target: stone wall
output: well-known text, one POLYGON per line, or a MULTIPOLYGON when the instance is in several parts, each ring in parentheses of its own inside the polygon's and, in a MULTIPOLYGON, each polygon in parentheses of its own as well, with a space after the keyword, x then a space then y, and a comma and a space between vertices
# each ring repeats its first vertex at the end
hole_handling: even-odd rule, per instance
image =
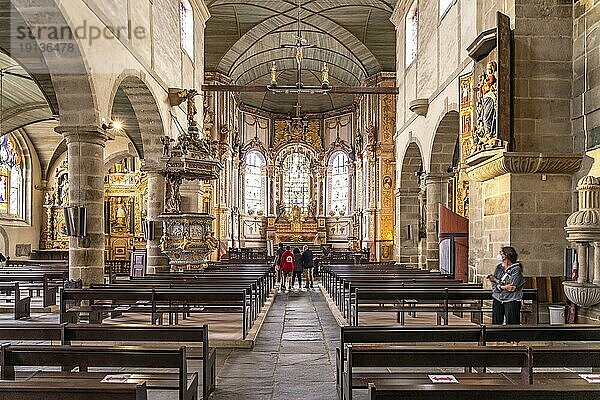
POLYGON ((514 151, 567 152, 573 151, 573 140, 570 132, 571 118, 570 105, 572 81, 573 29, 572 18, 573 4, 567 1, 547 0, 517 0, 514 24, 514 147, 514 151))

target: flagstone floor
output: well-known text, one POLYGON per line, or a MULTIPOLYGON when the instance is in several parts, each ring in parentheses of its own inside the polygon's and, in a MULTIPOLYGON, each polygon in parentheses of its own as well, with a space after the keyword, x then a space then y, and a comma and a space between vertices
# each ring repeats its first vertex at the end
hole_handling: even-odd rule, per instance
POLYGON ((219 349, 217 353, 219 361, 216 390, 210 398, 214 400, 257 399, 280 399, 284 400, 297 399, 329 399, 333 400, 337 398, 335 384, 335 349, 339 344, 339 328, 320 291, 316 288, 308 291, 293 291, 278 294, 263 324, 252 350, 228 350, 219 349))

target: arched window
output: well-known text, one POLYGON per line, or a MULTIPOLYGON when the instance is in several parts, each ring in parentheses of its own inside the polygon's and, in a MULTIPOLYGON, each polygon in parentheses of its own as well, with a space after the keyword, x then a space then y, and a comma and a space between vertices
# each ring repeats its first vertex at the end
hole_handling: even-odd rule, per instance
POLYGON ((454 2, 456 0, 439 0, 439 15, 440 17, 444 15, 444 14, 454 2))
POLYGON ((186 52, 193 61, 194 58, 194 48, 195 50, 194 41, 194 20, 193 9, 189 0, 179 0, 180 16, 180 26, 181 46, 186 52))
POLYGON ((415 0, 410 7, 408 12, 406 16, 405 27, 405 66, 408 67, 415 59, 417 54, 418 46, 418 21, 419 17, 418 8, 418 4, 415 0))
POLYGON ((349 187, 348 165, 349 161, 348 156, 342 152, 338 152, 333 155, 330 162, 331 172, 331 211, 338 212, 341 210, 347 211, 348 207, 349 187))
POLYGON ((245 211, 253 210, 255 212, 264 211, 266 186, 264 170, 266 162, 262 154, 256 151, 251 151, 246 155, 245 162, 246 166, 244 174, 244 197, 245 211))
POLYGON ((24 218, 24 181, 23 158, 12 136, 5 135, 0 138, 0 213, 11 216, 9 217, 24 218))
POLYGON ((283 163, 283 199, 284 203, 288 209, 296 205, 302 209, 306 209, 310 200, 310 162, 307 156, 303 154, 294 153, 287 156, 283 163))

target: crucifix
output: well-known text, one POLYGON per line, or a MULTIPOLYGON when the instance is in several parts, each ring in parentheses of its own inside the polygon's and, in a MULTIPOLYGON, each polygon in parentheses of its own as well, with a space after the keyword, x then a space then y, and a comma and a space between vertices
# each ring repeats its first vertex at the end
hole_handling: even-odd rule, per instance
POLYGON ((295 109, 295 116, 296 118, 300 118, 300 114, 301 106, 298 101, 295 106, 292 107, 295 109))

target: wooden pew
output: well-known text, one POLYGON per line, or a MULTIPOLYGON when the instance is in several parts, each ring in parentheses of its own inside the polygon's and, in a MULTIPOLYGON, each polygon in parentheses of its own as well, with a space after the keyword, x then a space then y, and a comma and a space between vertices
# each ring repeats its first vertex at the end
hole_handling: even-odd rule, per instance
POLYGON ((216 379, 216 350, 209 347, 208 332, 208 324, 201 327, 191 326, 149 326, 115 325, 71 324, 62 324, 14 324, 2 325, 0 331, 0 341, 55 341, 63 345, 67 345, 111 342, 110 346, 114 342, 127 343, 139 343, 143 346, 151 342, 163 344, 201 343, 201 348, 187 349, 186 354, 189 359, 203 359, 203 370, 202 377, 204 398, 206 398, 214 391, 216 379))
POLYGON ((104 289, 65 289, 61 291, 61 322, 78 323, 78 314, 83 313, 88 314, 90 323, 101 323, 104 314, 116 311, 121 312, 146 313, 151 315, 151 324, 162 323, 162 313, 190 313, 194 312, 235 313, 242 313, 242 338, 245 338, 248 327, 248 313, 249 305, 244 291, 227 291, 215 289, 159 289, 130 289, 106 288, 104 289), (90 301, 88 306, 81 306, 82 301, 90 301))
MULTIPOLYGON (((438 322, 443 321, 447 325, 450 312, 469 312, 477 314, 492 311, 485 309, 480 305, 484 301, 492 301, 492 294, 490 290, 482 289, 464 289, 451 287, 443 289, 356 289, 354 301, 353 317, 352 322, 356 327, 359 323, 359 311, 380 312, 394 312, 403 314, 407 312, 433 312, 437 314, 438 322)), ((526 320, 538 324, 537 289, 524 289, 523 294, 524 304, 529 304, 532 309, 522 308, 521 312, 526 316, 526 320)), ((399 322, 403 324, 403 317, 399 322)))
POLYGON ((43 307, 47 307, 55 305, 59 287, 62 287, 64 281, 68 279, 68 271, 29 270, 25 271, 21 270, 9 271, 2 270, 0 273, 0 282, 9 283, 16 282, 21 282, 21 290, 29 290, 30 296, 32 296, 34 290, 42 290, 42 297, 43 307))
POLYGON ((342 398, 342 390, 343 386, 345 357, 344 349, 346 344, 376 344, 437 343, 482 343, 482 331, 481 327, 475 326, 432 326, 424 327, 414 326, 392 327, 368 327, 342 326, 340 330, 340 347, 336 349, 336 385, 339 397, 342 398))
MULTIPOLYGON (((367 388, 369 383, 385 383, 400 382, 405 385, 418 384, 425 384, 429 382, 428 373, 411 373, 405 372, 397 373, 383 372, 387 368, 403 368, 407 369, 422 368, 431 368, 431 373, 435 374, 438 368, 480 368, 484 367, 521 368, 521 382, 527 385, 530 381, 530 371, 528 367, 530 358, 528 347, 499 347, 435 348, 408 346, 407 347, 383 349, 355 348, 351 345, 347 345, 345 350, 347 363, 343 379, 343 400, 352 400, 352 389, 367 388), (379 368, 382 372, 374 372, 355 373, 354 368, 379 368)), ((511 380, 503 374, 455 374, 461 382, 486 385, 510 384, 511 380)))
POLYGON ((383 386, 370 383, 368 388, 370 400, 458 400, 471 399, 504 400, 513 398, 521 400, 544 400, 549 399, 572 400, 600 400, 600 387, 592 385, 575 387, 567 387, 556 385, 530 385, 526 386, 516 385, 465 385, 443 384, 435 385, 431 384, 423 385, 383 386))
POLYGON ((29 318, 31 311, 31 297, 21 297, 21 291, 19 282, 5 282, 0 284, 0 292, 6 292, 8 298, 7 299, 8 303, 14 307, 14 319, 17 320, 24 318, 29 318), (10 300, 11 293, 14 293, 14 298, 10 300))
POLYGON ((49 382, 23 381, 16 382, 10 381, 0 381, 0 400, 79 400, 87 398, 95 400, 147 400, 147 388, 145 382, 139 383, 122 383, 118 384, 93 382, 75 379, 61 379, 49 382))
POLYGON ((110 373, 102 372, 87 372, 89 368, 120 368, 124 367, 141 368, 148 370, 167 368, 177 369, 178 373, 141 373, 131 374, 131 380, 146 381, 149 389, 170 390, 179 390, 179 400, 197 400, 198 373, 187 373, 186 347, 175 350, 108 347, 70 346, 48 346, 42 345, 34 346, 15 346, 3 343, 0 350, 0 361, 1 373, 0 377, 4 380, 15 380, 17 376, 15 372, 15 367, 39 367, 60 366, 64 372, 35 371, 31 372, 19 372, 19 375, 23 374, 27 381, 36 382, 44 382, 67 379, 87 379, 97 383, 110 373), (71 372, 75 367, 79 367, 79 372, 71 372))
MULTIPOLYGON (((529 344, 555 342, 574 342, 561 347, 553 346, 554 351, 543 348, 534 347, 533 367, 562 367, 564 362, 574 367, 589 367, 600 366, 600 357, 590 357, 600 344, 600 325, 564 325, 560 326, 552 325, 515 326, 511 325, 483 325, 481 326, 413 326, 391 327, 364 326, 358 327, 346 326, 340 328, 340 348, 336 349, 336 380, 339 396, 342 396, 341 389, 343 385, 345 353, 341 350, 347 344, 351 344, 355 347, 366 344, 371 346, 377 344, 385 350, 384 346, 394 344, 399 345, 426 343, 446 344, 465 343, 484 346, 489 343, 518 341, 529 344), (546 351, 546 357, 538 359, 535 355, 538 348, 540 352, 546 351), (580 346, 580 341, 595 342, 596 346, 590 345, 580 346), (564 356, 569 350, 574 350, 570 355, 564 356)), ((550 382, 560 376, 555 374, 541 375, 539 373, 534 376, 544 379, 544 383, 550 382)), ((533 369, 528 375, 534 377, 533 369)), ((573 380, 578 377, 570 375, 573 380)))

